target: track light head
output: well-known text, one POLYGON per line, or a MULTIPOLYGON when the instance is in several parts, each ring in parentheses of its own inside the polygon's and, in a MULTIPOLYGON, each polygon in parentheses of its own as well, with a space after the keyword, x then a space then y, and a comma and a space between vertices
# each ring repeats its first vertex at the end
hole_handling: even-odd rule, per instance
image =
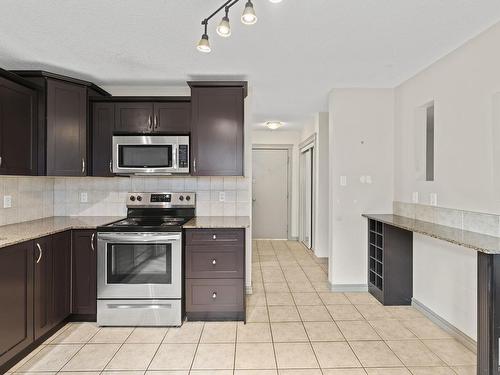
POLYGON ((228 9, 226 9, 226 13, 217 27, 216 32, 222 37, 229 37, 231 34, 231 29, 228 14, 228 9))
POLYGON ((252 25, 256 23, 257 21, 257 17, 255 11, 254 6, 251 0, 248 0, 245 6, 245 8, 241 18, 242 23, 246 25, 252 25))
POLYGON ((197 47, 198 51, 205 53, 207 53, 211 52, 211 48, 210 46, 208 34, 204 33, 198 43, 197 47))

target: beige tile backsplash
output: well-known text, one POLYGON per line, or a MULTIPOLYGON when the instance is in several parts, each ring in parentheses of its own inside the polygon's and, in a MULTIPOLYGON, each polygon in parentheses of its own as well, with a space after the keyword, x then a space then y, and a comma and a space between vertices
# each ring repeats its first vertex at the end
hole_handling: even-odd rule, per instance
POLYGON ((178 192, 187 191, 197 193, 197 216, 249 216, 251 211, 250 186, 250 179, 243 177, 133 177, 100 178, 86 177, 16 177, 0 176, 0 225, 9 224, 53 216, 105 216, 126 215, 126 209, 125 204, 128 192, 135 191, 139 192, 166 191, 178 192), (12 199, 12 207, 3 209, 3 199, 4 195, 10 195, 12 199), (80 193, 87 193, 88 203, 80 203, 80 193), (219 192, 225 192, 225 202, 219 202, 219 192))
POLYGON ((397 215, 413 218, 419 220, 426 221, 438 224, 500 237, 500 215, 489 214, 442 207, 439 207, 395 201, 393 203, 393 213, 397 215))

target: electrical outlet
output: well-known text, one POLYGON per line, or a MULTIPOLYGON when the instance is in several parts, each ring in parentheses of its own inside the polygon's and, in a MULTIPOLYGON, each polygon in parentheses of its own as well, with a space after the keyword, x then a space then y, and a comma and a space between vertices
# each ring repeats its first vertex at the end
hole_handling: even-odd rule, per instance
POLYGON ((438 202, 437 204, 437 193, 431 193, 430 196, 430 205, 433 206, 437 206, 438 202))
POLYGON ((221 191, 220 193, 219 191, 219 202, 224 202, 225 200, 225 192, 221 191))
POLYGON ((9 195, 5 195, 3 199, 3 208, 11 208, 12 206, 12 197, 9 195))
POLYGON ((366 178, 366 183, 368 184, 372 184, 373 181, 371 176, 369 175, 367 175, 366 178))
POLYGON ((413 192, 412 195, 412 202, 416 204, 417 203, 419 202, 419 193, 417 192, 413 192))
POLYGON ((86 192, 81 192, 80 195, 80 203, 87 203, 88 201, 88 193, 86 192))

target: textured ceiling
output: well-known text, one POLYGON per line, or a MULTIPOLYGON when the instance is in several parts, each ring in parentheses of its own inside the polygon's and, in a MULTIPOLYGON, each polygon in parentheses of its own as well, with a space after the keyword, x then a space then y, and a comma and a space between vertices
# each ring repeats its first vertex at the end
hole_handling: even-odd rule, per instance
POLYGON ((327 93, 334 87, 392 87, 420 70, 500 20, 500 1, 494 0, 287 0, 274 5, 267 0, 254 0, 259 20, 255 26, 244 26, 238 20, 245 0, 235 6, 230 14, 234 33, 228 40, 216 36, 214 21, 209 28, 213 51, 207 55, 196 52, 195 45, 202 31, 200 21, 224 1, 214 0, 0 0, 0 65, 8 69, 34 68, 69 74, 105 85, 184 85, 187 79, 210 78, 248 79, 252 88, 252 110, 255 122, 276 119, 289 122, 291 129, 308 120, 313 113, 327 110, 327 93))

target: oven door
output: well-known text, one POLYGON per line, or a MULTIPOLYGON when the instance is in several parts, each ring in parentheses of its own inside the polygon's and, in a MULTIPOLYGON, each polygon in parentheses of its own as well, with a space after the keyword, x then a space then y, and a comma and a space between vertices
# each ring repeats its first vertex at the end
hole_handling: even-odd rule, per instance
POLYGON ((172 299, 181 298, 181 269, 182 265, 181 256, 181 233, 98 233, 97 287, 98 299, 172 299))
POLYGON ((120 174, 170 174, 178 172, 178 137, 164 136, 113 136, 113 173, 120 174))

